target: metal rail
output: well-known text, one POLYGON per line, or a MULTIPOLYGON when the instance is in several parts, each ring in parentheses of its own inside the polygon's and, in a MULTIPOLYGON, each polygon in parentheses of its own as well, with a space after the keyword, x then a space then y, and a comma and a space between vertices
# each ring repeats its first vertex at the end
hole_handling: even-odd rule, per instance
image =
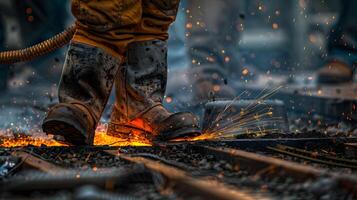
POLYGON ((345 143, 345 146, 348 147, 354 148, 357 149, 357 143, 345 143))
POLYGON ((357 169, 357 161, 355 160, 349 160, 330 156, 326 156, 318 154, 318 153, 305 150, 282 145, 278 145, 275 147, 266 147, 269 149, 273 151, 288 155, 306 160, 318 163, 325 164, 331 166, 349 168, 353 169, 357 169))
MULTIPOLYGON (((306 147, 310 148, 321 147, 329 147, 333 145, 335 146, 341 144, 342 147, 344 143, 357 143, 357 137, 344 138, 342 137, 331 137, 327 138, 279 138, 247 139, 224 140, 214 141, 209 141, 191 142, 191 144, 197 145, 225 147, 244 149, 261 150, 266 150, 266 147, 280 145, 284 145, 296 147, 306 147)), ((175 143, 178 144, 188 144, 186 143, 175 143)))
POLYGON ((208 180, 193 178, 185 173, 186 172, 173 167, 168 166, 157 161, 141 157, 132 157, 129 155, 122 154, 118 154, 118 151, 108 150, 106 152, 110 154, 118 156, 123 159, 124 159, 133 163, 141 164, 154 171, 163 174, 167 178, 172 189, 182 195, 186 195, 191 197, 195 197, 201 199, 228 200, 236 199, 239 200, 264 199, 272 199, 266 196, 260 196, 247 193, 236 188, 232 188, 222 183, 212 180, 208 180))
POLYGON ((297 164, 297 163, 287 161, 258 154, 236 149, 228 148, 216 148, 205 146, 194 146, 193 149, 198 152, 203 153, 209 154, 214 156, 218 159, 224 160, 238 167, 235 168, 241 169, 254 173, 262 171, 266 169, 270 169, 270 173, 281 173, 283 172, 287 175, 292 177, 298 181, 305 181, 306 179, 315 178, 322 175, 326 174, 326 172, 309 166, 297 164))
POLYGON ((304 165, 298 163, 287 161, 280 159, 270 157, 235 149, 227 148, 215 148, 203 146, 195 146, 194 148, 198 151, 213 155, 218 158, 234 164, 246 170, 253 172, 268 172, 274 174, 279 174, 284 173, 290 177, 294 178, 297 181, 302 181, 311 179, 315 179, 319 177, 329 177, 336 180, 340 188, 348 191, 352 193, 357 197, 357 177, 352 175, 347 175, 336 173, 331 173, 326 170, 304 165))
MULTIPOLYGON (((129 154, 128 152, 123 153, 119 153, 118 149, 100 147, 89 150, 96 150, 100 152, 105 152, 118 157, 135 164, 143 165, 151 172, 163 175, 166 181, 164 186, 172 190, 177 194, 187 197, 199 199, 217 199, 221 200, 232 199, 271 199, 269 192, 265 193, 253 194, 250 192, 212 179, 212 177, 197 177, 189 172, 196 168, 188 169, 186 165, 180 162, 172 162, 154 154, 142 153, 129 154)), ((297 182, 309 180, 320 180, 319 178, 330 178, 336 181, 338 187, 353 193, 357 198, 357 178, 353 175, 344 175, 336 173, 331 173, 326 170, 280 159, 240 150, 230 148, 216 147, 212 147, 200 145, 188 145, 187 147, 190 152, 211 155, 218 159, 224 160, 234 165, 234 169, 243 169, 255 175, 284 176, 292 178, 297 182)), ((20 157, 26 166, 38 169, 48 175, 55 175, 57 176, 46 177, 45 181, 52 179, 49 183, 43 184, 40 179, 33 182, 39 185, 36 186, 28 180, 26 188, 36 187, 40 188, 44 185, 54 189, 59 186, 55 184, 58 177, 59 172, 63 172, 63 168, 57 166, 23 150, 17 149, 12 154, 13 156, 20 157)), ((82 183, 95 183, 99 180, 99 185, 106 185, 108 180, 110 182, 117 181, 123 177, 115 175, 118 172, 125 172, 125 168, 124 171, 118 171, 114 173, 100 173, 95 175, 90 172, 87 175, 86 172, 76 172, 68 174, 61 179, 63 187, 71 186, 75 187, 77 183, 77 181, 82 181, 82 183), (76 180, 78 174, 80 178, 80 180, 76 180), (116 176, 115 180, 111 179, 116 176)), ((222 146, 223 142, 216 142, 214 146, 222 146)), ((163 150, 168 150, 164 147, 154 147, 163 150)), ((18 182, 11 188, 18 188, 18 182)), ((346 164, 354 163, 356 161, 348 161, 346 164)), ((249 144, 253 144, 253 141, 249 140, 249 144)), ((232 143, 232 145, 237 145, 237 143, 232 143)), ((335 160, 342 161, 334 157, 335 160)), ((329 139, 328 143, 333 141, 329 139)), ((204 144, 213 144, 207 142, 204 144)))
POLYGON ((12 153, 12 157, 13 156, 21 158, 22 161, 25 167, 27 167, 34 168, 43 172, 49 173, 51 174, 56 173, 63 170, 64 169, 60 167, 49 162, 43 160, 29 153, 22 151, 16 151, 12 153))

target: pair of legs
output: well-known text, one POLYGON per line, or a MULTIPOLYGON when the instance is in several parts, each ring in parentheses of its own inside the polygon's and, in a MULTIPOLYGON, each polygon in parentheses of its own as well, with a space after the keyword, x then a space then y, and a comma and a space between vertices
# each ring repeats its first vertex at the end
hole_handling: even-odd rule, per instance
POLYGON ((52 108, 45 119, 43 125, 44 132, 63 136, 67 142, 77 145, 93 144, 94 132, 108 99, 113 85, 115 85, 116 93, 116 102, 113 109, 111 120, 108 129, 108 134, 128 137, 137 133, 145 133, 149 136, 165 140, 199 133, 197 118, 192 113, 170 113, 162 106, 167 80, 167 52, 166 41, 168 36, 167 31, 169 26, 175 19, 179 0, 89 0, 85 1, 79 0, 72 0, 72 12, 76 18, 77 30, 69 48, 59 88, 59 99, 60 103, 52 108))

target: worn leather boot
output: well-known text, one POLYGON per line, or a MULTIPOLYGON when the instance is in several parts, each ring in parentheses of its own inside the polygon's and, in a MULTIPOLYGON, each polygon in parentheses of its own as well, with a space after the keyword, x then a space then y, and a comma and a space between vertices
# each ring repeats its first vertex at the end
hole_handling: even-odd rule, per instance
POLYGON ((353 72, 351 68, 346 64, 342 62, 336 61, 334 61, 327 64, 322 68, 318 71, 318 76, 317 74, 318 82, 318 83, 323 84, 336 84, 352 82, 353 80, 353 72))
POLYGON ((127 63, 122 69, 118 75, 116 81, 116 101, 108 128, 108 134, 125 138, 130 138, 135 137, 135 134, 145 134, 147 138, 158 140, 169 140, 181 137, 190 136, 200 133, 198 120, 193 114, 188 112, 174 113, 170 113, 163 107, 162 103, 166 87, 167 79, 167 49, 166 42, 158 40, 153 41, 139 42, 130 45, 127 54, 127 63))
POLYGON ((85 44, 73 42, 70 46, 67 55, 59 88, 59 103, 50 109, 42 125, 44 133, 65 137, 65 142, 75 145, 92 145, 93 143, 96 127, 106 104, 112 88, 116 74, 120 65, 120 59, 116 58, 99 48, 85 44))

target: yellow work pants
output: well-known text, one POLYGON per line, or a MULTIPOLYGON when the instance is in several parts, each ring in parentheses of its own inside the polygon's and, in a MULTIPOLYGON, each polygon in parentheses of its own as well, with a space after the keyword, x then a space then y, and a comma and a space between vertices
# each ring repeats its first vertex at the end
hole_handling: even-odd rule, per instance
POLYGON ((126 51, 128 44, 133 42, 153 40, 167 40, 168 36, 168 29, 171 23, 175 20, 179 4, 179 0, 72 0, 71 10, 76 19, 77 29, 73 41, 87 44, 102 48, 116 56, 122 57, 126 51))

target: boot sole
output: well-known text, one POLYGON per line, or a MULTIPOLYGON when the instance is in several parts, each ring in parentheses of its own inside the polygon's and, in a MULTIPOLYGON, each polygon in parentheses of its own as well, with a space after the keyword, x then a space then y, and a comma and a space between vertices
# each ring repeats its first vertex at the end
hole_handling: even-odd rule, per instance
POLYGON ((71 145, 82 146, 86 145, 86 140, 84 136, 73 126, 63 121, 55 120, 49 120, 51 121, 44 122, 42 126, 44 132, 48 134, 52 134, 56 136, 62 136, 65 140, 65 142, 71 144, 71 145))
POLYGON ((166 142, 169 141, 176 139, 181 139, 189 138, 187 139, 200 135, 201 133, 201 131, 199 129, 190 127, 191 128, 184 128, 168 132, 162 133, 157 136, 155 140, 158 141, 166 142))

